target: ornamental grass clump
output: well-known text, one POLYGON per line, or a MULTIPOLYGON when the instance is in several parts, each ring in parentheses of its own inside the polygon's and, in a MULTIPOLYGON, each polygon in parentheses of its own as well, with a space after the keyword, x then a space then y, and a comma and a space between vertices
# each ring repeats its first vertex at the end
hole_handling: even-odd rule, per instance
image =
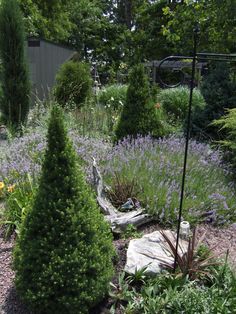
POLYGON ((86 184, 82 172, 78 167, 76 154, 68 137, 63 123, 63 119, 60 108, 56 107, 52 109, 47 138, 47 144, 38 191, 35 197, 32 208, 28 211, 23 223, 20 234, 17 240, 14 256, 14 265, 16 272, 16 286, 18 293, 24 302, 36 313, 88 313, 90 308, 97 304, 105 296, 112 273, 112 261, 113 251, 111 235, 108 226, 98 208, 89 188, 86 184))

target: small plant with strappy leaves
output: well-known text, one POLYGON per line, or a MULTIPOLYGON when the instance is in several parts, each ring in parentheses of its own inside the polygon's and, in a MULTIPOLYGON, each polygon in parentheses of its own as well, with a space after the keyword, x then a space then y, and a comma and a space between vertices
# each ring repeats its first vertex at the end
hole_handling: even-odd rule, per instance
MULTIPOLYGON (((160 231, 161 234, 165 241, 166 241, 165 248, 170 254, 173 258, 177 257, 177 263, 178 269, 183 276, 188 276, 189 280, 202 279, 210 279, 211 276, 210 269, 212 266, 216 266, 220 264, 216 259, 215 255, 209 250, 208 254, 199 254, 200 246, 205 237, 205 232, 197 242, 196 235, 196 227, 195 227, 191 236, 189 237, 187 250, 186 252, 180 243, 177 252, 175 243, 173 243, 173 239, 169 237, 165 231, 160 231)), ((172 270, 174 269, 173 262, 164 262, 163 260, 162 264, 163 266, 172 270)))
POLYGON ((146 271, 148 267, 149 266, 146 266, 139 269, 136 268, 134 274, 132 274, 128 275, 126 279, 128 283, 128 284, 133 285, 137 288, 137 287, 139 288, 144 284, 145 284, 147 278, 146 271))
POLYGON ((116 309, 123 306, 121 305, 126 305, 130 299, 132 294, 132 289, 131 291, 129 285, 125 277, 125 272, 123 272, 119 274, 118 279, 118 283, 116 284, 110 282, 110 286, 109 295, 111 297, 112 301, 112 307, 111 305, 110 313, 115 313, 115 309, 116 309))
POLYGON ((140 207, 140 203, 138 199, 138 197, 141 192, 141 190, 138 184, 134 178, 132 180, 122 177, 116 172, 111 185, 111 189, 107 192, 112 204, 117 208, 118 208, 122 211, 127 211, 132 208, 134 209, 140 207), (130 200, 132 204, 132 206, 127 208, 123 207, 122 206, 129 200, 130 200))

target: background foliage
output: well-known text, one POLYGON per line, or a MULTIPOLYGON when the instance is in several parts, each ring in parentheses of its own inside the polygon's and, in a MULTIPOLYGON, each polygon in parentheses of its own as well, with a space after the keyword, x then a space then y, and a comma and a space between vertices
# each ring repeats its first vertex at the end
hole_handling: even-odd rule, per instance
POLYGON ((154 0, 80 0, 58 1, 32 0, 18 0, 23 11, 24 15, 27 34, 36 35, 58 42, 71 45, 78 50, 82 59, 96 61, 101 69, 105 70, 112 69, 116 72, 122 62, 131 65, 135 63, 153 59, 161 59, 166 56, 177 53, 189 55, 192 50, 192 31, 194 23, 199 22, 201 30, 200 47, 202 51, 235 52, 235 43, 234 39, 236 6, 234 0, 204 0, 198 1, 188 0, 178 1, 154 0))

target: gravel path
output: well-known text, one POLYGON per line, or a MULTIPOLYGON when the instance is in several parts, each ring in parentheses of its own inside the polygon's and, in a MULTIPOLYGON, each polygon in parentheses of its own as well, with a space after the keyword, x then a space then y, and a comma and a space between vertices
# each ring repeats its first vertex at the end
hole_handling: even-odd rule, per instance
POLYGON ((7 242, 4 238, 4 233, 2 227, 0 230, 0 314, 29 314, 29 313, 20 301, 16 294, 13 281, 14 281, 14 273, 11 268, 12 262, 12 252, 14 241, 14 237, 11 237, 7 242))
MULTIPOLYGON (((3 229, 0 227, 0 314, 30 314, 20 301, 16 294, 14 287, 14 273, 11 268, 12 260, 12 251, 14 243, 14 237, 6 241, 4 239, 3 229)), ((236 224, 223 229, 214 228, 208 225, 202 225, 198 227, 198 235, 200 236, 206 231, 205 243, 211 247, 214 247, 214 251, 217 256, 222 255, 220 256, 224 257, 228 248, 229 250, 229 262, 236 268, 236 224)), ((128 243, 128 240, 116 240, 114 243, 121 261, 118 261, 117 270, 121 271, 125 263, 125 254, 128 243)), ((157 224, 150 224, 141 229, 143 233, 150 233, 160 228, 157 224)))
MULTIPOLYGON (((199 225, 197 229, 197 238, 199 238, 206 232, 203 243, 204 243, 210 248, 212 248, 212 250, 217 257, 225 258, 227 250, 229 250, 229 262, 236 271, 236 223, 228 227, 224 228, 217 228, 210 225, 199 225)), ((152 223, 148 226, 142 228, 144 233, 150 233, 161 228, 156 224, 152 223)))

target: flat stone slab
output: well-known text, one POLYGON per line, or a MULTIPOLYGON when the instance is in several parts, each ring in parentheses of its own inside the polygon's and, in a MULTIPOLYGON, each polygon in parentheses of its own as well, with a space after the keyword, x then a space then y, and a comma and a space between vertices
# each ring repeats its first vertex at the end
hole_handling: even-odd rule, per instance
MULTIPOLYGON (((162 262, 174 264, 174 259, 171 255, 169 251, 169 247, 167 243, 159 231, 155 231, 155 232, 148 234, 139 239, 132 239, 129 244, 127 252, 127 259, 124 271, 130 274, 134 274, 138 270, 143 269, 145 266, 146 268, 145 274, 149 275, 153 275, 159 273, 163 268, 162 262)), ((188 246, 188 242, 180 239, 179 244, 179 253, 184 254, 187 250, 188 246)), ((165 230, 166 235, 170 238, 175 246, 176 240, 176 234, 169 230, 165 230)))

